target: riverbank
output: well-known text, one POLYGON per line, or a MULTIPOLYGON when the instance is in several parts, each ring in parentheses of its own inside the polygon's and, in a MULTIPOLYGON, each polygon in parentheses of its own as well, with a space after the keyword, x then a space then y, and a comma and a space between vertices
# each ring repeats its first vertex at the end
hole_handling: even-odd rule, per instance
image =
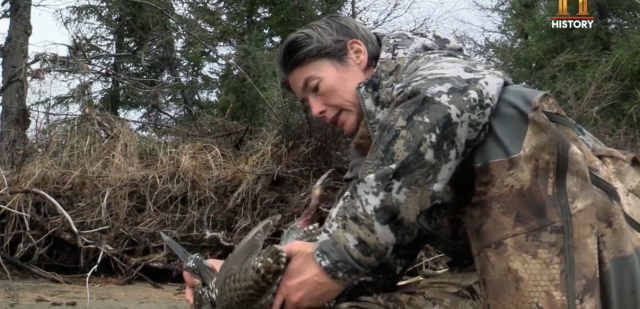
MULTIPOLYGON (((162 285, 162 289, 155 288, 145 282, 137 282, 126 285, 119 285, 111 284, 107 281, 93 283, 96 279, 92 278, 89 289, 90 295, 89 308, 114 309, 188 309, 189 307, 184 298, 184 285, 162 285)), ((87 287, 81 283, 64 285, 37 279, 14 279, 13 283, 8 280, 0 280, 0 309, 25 309, 58 308, 62 309, 81 308, 87 308, 87 287)))

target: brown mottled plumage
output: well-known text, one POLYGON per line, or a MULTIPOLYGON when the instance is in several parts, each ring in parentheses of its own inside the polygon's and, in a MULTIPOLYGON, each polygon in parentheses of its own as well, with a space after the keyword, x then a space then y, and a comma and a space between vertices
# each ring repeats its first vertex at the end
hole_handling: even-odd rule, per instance
POLYGON ((313 187, 311 194, 312 202, 301 218, 289 226, 285 231, 278 245, 267 246, 263 249, 264 241, 277 224, 281 216, 277 215, 272 216, 261 222, 245 236, 226 259, 218 272, 210 268, 198 254, 190 255, 179 245, 165 235, 161 233, 167 244, 185 261, 185 270, 191 271, 202 280, 204 285, 194 288, 194 309, 233 309, 237 308, 258 309, 268 309, 270 306, 286 266, 286 256, 282 248, 286 243, 297 240, 314 242, 321 233, 318 224, 310 225, 310 218, 319 206, 322 193, 322 185, 331 171, 327 171, 313 187))

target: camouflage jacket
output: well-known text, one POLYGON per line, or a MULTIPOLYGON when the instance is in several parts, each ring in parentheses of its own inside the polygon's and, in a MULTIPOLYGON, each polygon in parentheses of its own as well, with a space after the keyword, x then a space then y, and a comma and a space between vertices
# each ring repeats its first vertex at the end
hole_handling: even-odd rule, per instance
POLYGON ((329 214, 315 253, 316 259, 329 276, 348 285, 367 275, 382 263, 401 264, 406 254, 400 252, 415 241, 418 231, 418 214, 446 199, 447 185, 457 166, 473 147, 480 143, 488 129, 489 119, 503 87, 510 83, 504 73, 474 61, 462 53, 462 48, 435 36, 430 37, 404 33, 379 35, 382 48, 376 68, 371 78, 361 83, 357 89, 364 115, 363 128, 373 139, 373 144, 359 150, 367 155, 360 168, 359 177, 329 214))
POLYGON ((607 147, 566 116, 549 93, 512 84, 505 74, 464 55, 461 50, 441 38, 397 33, 381 36, 382 53, 373 76, 358 87, 365 119, 354 141, 354 150, 364 156, 356 179, 328 217, 315 252, 316 260, 330 277, 348 286, 386 264, 402 266, 415 258, 422 244, 430 244, 461 264, 473 264, 477 268, 487 308, 640 308, 640 198, 640 161, 632 154, 625 154, 607 147))

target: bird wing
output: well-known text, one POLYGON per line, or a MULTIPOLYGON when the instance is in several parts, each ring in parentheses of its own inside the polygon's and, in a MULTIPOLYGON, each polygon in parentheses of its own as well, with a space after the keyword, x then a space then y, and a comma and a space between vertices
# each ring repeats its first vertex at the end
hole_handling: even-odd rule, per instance
POLYGON ((265 240, 277 223, 281 217, 281 215, 274 215, 264 220, 251 230, 236 247, 232 253, 226 258, 219 271, 216 277, 216 286, 224 285, 226 280, 231 273, 249 261, 253 260, 261 251, 265 240))

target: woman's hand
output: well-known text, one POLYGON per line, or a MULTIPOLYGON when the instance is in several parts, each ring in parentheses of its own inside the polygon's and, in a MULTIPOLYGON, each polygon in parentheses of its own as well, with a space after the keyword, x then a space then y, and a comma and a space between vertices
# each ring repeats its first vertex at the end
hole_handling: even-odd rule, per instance
MULTIPOLYGON (((193 308, 194 296, 194 289, 196 284, 199 280, 193 277, 189 272, 183 271, 183 275, 186 285, 185 296, 188 303, 191 308, 193 308)), ((207 264, 213 268, 218 272, 224 261, 215 259, 206 259, 207 264)))
POLYGON ((284 250, 287 255, 289 262, 282 279, 273 303, 272 309, 280 309, 284 303, 284 309, 294 309, 310 307, 319 307, 334 299, 341 293, 344 288, 340 283, 334 281, 327 276, 317 263, 313 254, 313 243, 295 241, 284 246, 284 250))

